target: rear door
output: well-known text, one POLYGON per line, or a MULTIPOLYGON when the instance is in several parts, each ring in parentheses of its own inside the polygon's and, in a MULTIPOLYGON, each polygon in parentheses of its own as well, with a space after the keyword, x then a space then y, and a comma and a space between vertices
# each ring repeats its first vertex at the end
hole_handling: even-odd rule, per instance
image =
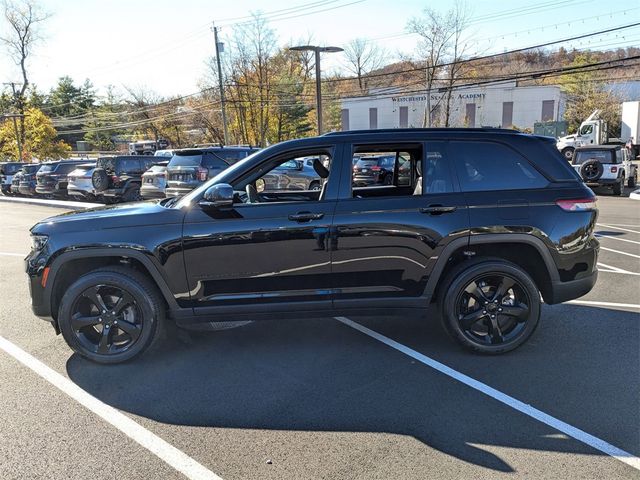
POLYGON ((334 305, 339 309, 377 307, 424 306, 425 289, 431 272, 439 256, 449 243, 459 239, 464 244, 468 235, 468 214, 464 199, 459 193, 454 179, 445 142, 434 141, 429 143, 417 142, 395 143, 390 145, 370 144, 354 144, 349 146, 353 155, 392 154, 396 159, 403 158, 403 182, 394 181, 391 185, 361 187, 353 186, 352 172, 359 174, 348 166, 341 174, 348 180, 342 182, 332 230, 332 270, 335 296, 334 305), (407 169, 406 161, 411 162, 411 168, 407 169))

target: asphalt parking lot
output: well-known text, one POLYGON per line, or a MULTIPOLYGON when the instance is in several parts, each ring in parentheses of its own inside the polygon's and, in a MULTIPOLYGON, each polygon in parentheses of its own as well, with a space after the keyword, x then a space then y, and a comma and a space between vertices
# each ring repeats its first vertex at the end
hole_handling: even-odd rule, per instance
POLYGON ((601 242, 600 277, 594 290, 574 303, 543 307, 541 325, 532 339, 520 349, 500 357, 481 357, 462 351, 442 333, 435 311, 426 312, 425 318, 389 318, 309 319, 257 322, 230 330, 192 335, 189 341, 172 339, 165 349, 124 365, 108 367, 94 365, 73 354, 47 324, 32 315, 22 259, 29 249, 28 228, 40 219, 63 211, 43 206, 0 203, 0 479, 128 479, 151 478, 235 479, 540 478, 640 478, 640 201, 600 195, 598 233, 601 242))

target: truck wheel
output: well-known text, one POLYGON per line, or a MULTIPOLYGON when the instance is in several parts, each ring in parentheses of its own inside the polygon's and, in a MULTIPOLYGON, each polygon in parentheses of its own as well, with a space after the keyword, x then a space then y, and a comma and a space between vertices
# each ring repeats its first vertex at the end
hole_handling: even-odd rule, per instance
POLYGON ((619 183, 615 184, 612 189, 614 195, 623 195, 624 191, 625 178, 623 177, 622 176, 619 183))
POLYGON ((574 153, 574 148, 570 147, 565 147, 561 152, 567 161, 571 161, 573 159, 574 153))
POLYGON ((134 185, 126 190, 121 199, 125 202, 135 202, 143 200, 143 199, 140 193, 140 187, 134 185))
POLYGON ((129 360, 141 354, 153 345, 158 345, 164 336, 165 310, 164 302, 156 287, 146 276, 129 268, 121 267, 104 267, 83 275, 67 289, 60 303, 58 321, 61 332, 68 345, 80 355, 94 362, 105 364, 115 364, 129 360))
POLYGON ((630 176, 628 180, 628 184, 627 184, 629 188, 635 188, 635 187, 637 183, 637 170, 636 173, 632 176, 630 176))
POLYGON ((448 334, 465 348, 481 354, 501 354, 512 350, 525 343, 535 330, 539 322, 540 312, 540 293, 532 278, 520 267, 512 263, 498 259, 479 259, 474 261, 462 263, 449 274, 444 282, 439 301, 443 325, 448 334))

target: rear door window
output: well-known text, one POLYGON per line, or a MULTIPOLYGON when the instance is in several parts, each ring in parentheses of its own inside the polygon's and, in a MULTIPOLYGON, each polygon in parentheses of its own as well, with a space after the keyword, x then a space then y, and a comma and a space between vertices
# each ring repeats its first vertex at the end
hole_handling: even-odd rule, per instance
POLYGON ((605 150, 579 150, 575 152, 573 162, 574 165, 580 165, 587 161, 592 160, 596 160, 602 163, 612 163, 612 156, 611 151, 605 150))
POLYGON ((462 190, 469 192, 544 188, 548 183, 547 179, 530 164, 522 155, 503 144, 491 142, 453 141, 450 145, 450 151, 456 167, 462 190))

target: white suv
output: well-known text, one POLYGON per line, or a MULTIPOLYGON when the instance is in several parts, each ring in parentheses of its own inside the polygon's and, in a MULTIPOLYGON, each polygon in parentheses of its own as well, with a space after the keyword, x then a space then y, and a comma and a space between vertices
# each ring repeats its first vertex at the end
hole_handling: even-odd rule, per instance
POLYGON ((637 185, 637 167, 632 161, 628 149, 621 145, 600 145, 598 146, 586 146, 576 148, 572 162, 572 166, 588 186, 593 187, 603 186, 612 188, 613 194, 619 195, 623 194, 625 183, 632 188, 637 185))
POLYGON ((92 182, 92 175, 96 167, 96 163, 88 163, 79 165, 68 176, 67 192, 69 196, 76 197, 91 201, 96 199, 97 195, 92 182))

